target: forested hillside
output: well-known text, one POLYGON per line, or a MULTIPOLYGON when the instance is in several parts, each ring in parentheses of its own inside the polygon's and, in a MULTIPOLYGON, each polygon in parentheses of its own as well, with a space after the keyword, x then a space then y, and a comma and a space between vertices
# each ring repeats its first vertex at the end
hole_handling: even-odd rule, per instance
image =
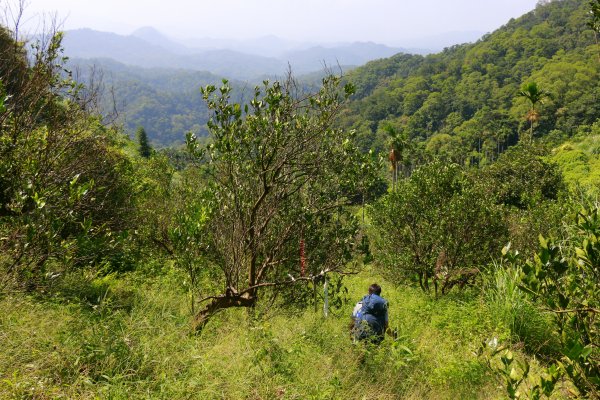
MULTIPOLYGON (((415 143, 410 156, 415 159, 436 155, 458 161, 478 162, 495 159, 498 153, 517 142, 519 135, 530 127, 527 119, 528 101, 518 95, 523 83, 533 82, 550 95, 539 108, 534 131, 536 137, 551 137, 554 143, 559 143, 575 134, 582 125, 593 125, 599 106, 598 63, 594 60, 598 52, 592 29, 587 26, 588 14, 585 4, 580 1, 556 1, 540 6, 530 13, 509 23, 475 43, 451 47, 441 53, 427 56, 403 54, 372 62, 348 74, 347 79, 356 85, 357 91, 342 122, 343 126, 357 130, 363 149, 388 150, 389 129, 415 143)), ((218 84, 223 76, 183 70, 136 68, 105 59, 88 60, 74 59, 71 64, 80 66, 84 77, 89 65, 96 64, 103 71, 106 88, 114 87, 115 100, 127 131, 133 133, 138 126, 144 125, 152 141, 159 147, 182 143, 188 131, 205 136, 204 125, 207 115, 197 90, 204 84, 218 84)), ((233 86, 238 92, 255 84, 233 81, 233 86)), ((106 96, 105 110, 112 110, 112 97, 106 96)), ((406 156, 404 163, 415 163, 406 156)), ((323 54, 311 58, 321 59, 323 54)))
MULTIPOLYGON (((157 147, 177 146, 184 143, 186 133, 191 132, 200 136, 207 136, 206 125, 208 118, 208 111, 200 93, 200 87, 210 84, 219 84, 222 78, 205 72, 171 69, 154 69, 128 66, 108 59, 70 59, 68 66, 77 81, 87 84, 93 83, 100 86, 100 98, 99 111, 108 119, 123 127, 131 137, 138 127, 143 126, 152 142, 157 147)), ((240 82, 234 82, 236 87, 241 88, 245 86, 240 82)))
POLYGON ((117 123, 122 125, 131 137, 139 126, 144 126, 152 142, 158 147, 177 146, 183 143, 188 132, 201 136, 207 136, 205 125, 209 117, 199 91, 200 87, 210 84, 219 84, 223 78, 231 80, 236 92, 236 99, 242 100, 242 92, 250 92, 252 87, 264 79, 284 76, 290 67, 296 75, 309 74, 306 80, 318 82, 325 75, 323 71, 324 65, 339 67, 347 70, 371 60, 389 56, 401 50, 373 43, 356 43, 325 47, 305 44, 301 47, 281 41, 281 49, 271 49, 271 55, 255 54, 259 49, 278 38, 243 42, 208 40, 199 43, 205 47, 188 47, 165 36, 151 28, 145 28, 126 36, 86 29, 67 31, 62 44, 70 58, 68 67, 77 72, 76 79, 85 84, 89 84, 92 70, 94 83, 103 85, 103 92, 100 111, 110 119, 118 113, 117 123), (313 75, 319 76, 315 81, 313 75))
POLYGON ((455 46, 428 57, 401 55, 371 63, 350 73, 348 79, 357 85, 357 93, 342 121, 345 126, 357 129, 363 147, 387 152, 389 139, 409 142, 402 161, 408 165, 431 154, 461 163, 467 162, 476 163, 494 161, 501 152, 527 134, 532 122, 534 138, 542 138, 558 143, 580 132, 588 132, 597 120, 600 109, 600 64, 598 60, 600 50, 589 25, 589 2, 577 0, 564 0, 540 3, 535 10, 507 24, 473 44, 455 46), (528 115, 530 104, 527 98, 519 95, 523 85, 534 81, 540 90, 548 94, 537 106, 535 115, 528 115))
MULTIPOLYGON (((122 127, 131 138, 140 126, 144 127, 152 143, 158 148, 175 147, 184 143, 187 132, 203 137, 207 136, 206 122, 208 121, 208 111, 200 93, 200 88, 209 84, 221 85, 223 77, 206 72, 168 68, 145 68, 125 65, 110 59, 85 59, 73 58, 68 61, 67 66, 75 80, 85 85, 98 89, 99 111, 106 120, 122 127)), ((245 82, 234 79, 231 83, 233 90, 232 97, 239 101, 249 98, 256 82, 245 82)), ((297 77, 304 87, 317 87, 327 72, 322 70, 314 73, 297 77)))

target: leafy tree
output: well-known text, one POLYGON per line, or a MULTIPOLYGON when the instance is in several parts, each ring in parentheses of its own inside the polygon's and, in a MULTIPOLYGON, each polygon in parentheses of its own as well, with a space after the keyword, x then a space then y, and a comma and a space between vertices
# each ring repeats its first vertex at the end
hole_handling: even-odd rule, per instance
POLYGON ((209 123, 213 143, 205 147, 199 146, 194 136, 189 135, 188 144, 193 154, 205 157, 209 179, 208 187, 211 216, 205 225, 204 246, 209 250, 204 257, 220 269, 219 282, 222 286, 223 294, 207 297, 208 304, 196 315, 194 324, 199 330, 214 312, 230 307, 250 307, 256 304, 262 289, 269 288, 276 291, 302 281, 312 281, 318 277, 344 268, 351 255, 357 229, 356 219, 344 205, 348 203, 343 194, 359 181, 358 176, 369 172, 363 166, 369 159, 359 155, 350 133, 332 128, 332 122, 339 110, 341 101, 352 93, 352 87, 347 85, 342 94, 338 88, 339 78, 331 76, 323 80, 323 87, 315 94, 302 94, 291 77, 283 82, 264 82, 264 86, 255 88, 253 99, 245 105, 230 102, 231 89, 226 80, 218 90, 213 85, 203 89, 204 96, 213 115, 209 123), (299 250, 301 241, 305 244, 306 272, 300 268, 299 250))
POLYGON ((555 163, 546 159, 547 151, 538 145, 527 143, 519 143, 500 155, 497 161, 482 168, 479 172, 478 184, 488 199, 505 209, 505 216, 509 230, 510 239, 514 247, 523 252, 534 251, 537 245, 536 237, 540 234, 558 234, 562 224, 562 220, 568 208, 568 202, 564 201, 567 191, 559 166, 555 163))
POLYGON ((566 189, 562 176, 557 164, 547 161, 544 157, 547 153, 542 147, 525 143, 512 147, 500 156, 496 162, 483 169, 482 174, 487 196, 493 199, 496 203, 521 209, 535 208, 541 201, 559 199, 566 189))
POLYGON ((507 235, 500 208, 496 206, 481 192, 470 178, 455 164, 446 164, 437 161, 419 168, 407 180, 401 181, 396 189, 385 196, 372 207, 373 227, 376 233, 375 248, 385 272, 396 281, 416 276, 422 289, 428 291, 432 281, 437 294, 439 288, 443 294, 456 285, 463 285, 477 274, 477 266, 484 264, 490 256, 503 242, 507 235))
POLYGON ((46 41, 33 42, 31 54, 25 51, 25 43, 18 41, 7 28, 0 27, 0 81, 3 87, 3 105, 0 111, 0 232, 1 268, 19 284, 33 289, 45 278, 48 265, 53 265, 53 277, 73 265, 93 264, 103 261, 115 266, 124 262, 122 248, 130 224, 131 198, 133 194, 130 184, 131 165, 118 148, 120 139, 117 133, 102 126, 97 118, 87 111, 88 101, 82 88, 68 77, 62 78, 61 33, 50 34, 46 41))
POLYGON ((167 205, 171 207, 170 211, 165 210, 158 215, 170 217, 166 224, 167 232, 163 231, 163 237, 155 236, 155 241, 161 243, 170 243, 170 252, 179 268, 186 272, 189 279, 185 284, 190 296, 190 306, 192 314, 196 314, 196 296, 201 287, 205 290, 218 290, 218 286, 214 280, 218 278, 218 271, 207 263, 210 257, 205 256, 212 251, 208 246, 211 242, 211 232, 208 228, 215 203, 210 190, 206 190, 204 181, 196 169, 190 168, 182 173, 177 180, 179 184, 174 187, 167 205), (208 277, 202 281, 202 277, 208 277))
POLYGON ((145 158, 149 158, 152 154, 153 150, 149 143, 147 134, 144 128, 141 125, 136 132, 136 136, 138 143, 138 151, 141 157, 145 158))
POLYGON ((404 159, 403 155, 409 144, 409 142, 404 132, 397 129, 389 123, 385 123, 383 127, 384 132, 387 134, 390 151, 389 152, 388 159, 390 162, 392 173, 392 187, 395 187, 398 179, 399 170, 402 166, 404 159))

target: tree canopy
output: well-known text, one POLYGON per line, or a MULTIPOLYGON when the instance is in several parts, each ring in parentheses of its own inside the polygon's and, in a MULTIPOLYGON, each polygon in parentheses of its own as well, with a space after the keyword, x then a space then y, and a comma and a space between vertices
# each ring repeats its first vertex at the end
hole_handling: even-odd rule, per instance
POLYGON ((221 270, 219 281, 223 286, 223 294, 209 297, 210 303, 196 316, 196 326, 201 327, 212 313, 222 308, 254 305, 261 289, 270 288, 275 290, 300 282, 313 280, 344 268, 352 253, 357 229, 355 218, 346 207, 349 193, 373 173, 368 157, 362 156, 353 143, 351 133, 333 128, 332 124, 343 100, 353 92, 349 84, 340 92, 339 78, 331 76, 324 79, 322 88, 317 93, 304 93, 292 78, 271 83, 265 81, 263 87, 255 87, 253 99, 246 105, 230 102, 231 89, 226 80, 219 89, 211 85, 203 89, 204 98, 213 114, 208 124, 212 140, 208 147, 199 146, 194 136, 189 136, 188 146, 194 155, 206 158, 209 180, 205 187, 210 203, 210 218, 206 226, 205 247, 210 250, 204 256, 221 270), (306 270, 301 268, 299 248, 306 248, 306 270))

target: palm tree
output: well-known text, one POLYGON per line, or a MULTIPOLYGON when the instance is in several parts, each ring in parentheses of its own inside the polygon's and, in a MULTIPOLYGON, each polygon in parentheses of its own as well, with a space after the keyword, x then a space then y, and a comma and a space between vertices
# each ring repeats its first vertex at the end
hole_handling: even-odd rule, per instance
POLYGON ((389 142, 390 150, 388 158, 391 164, 392 170, 392 187, 395 188, 395 185, 398 179, 398 165, 402 163, 403 151, 408 145, 408 140, 404 134, 396 129, 390 124, 383 125, 383 129, 389 137, 389 142))
POLYGON ((543 104, 543 99, 550 97, 550 93, 538 87, 537 82, 530 82, 525 84, 524 84, 519 92, 519 96, 524 97, 531 103, 531 107, 527 114, 527 118, 530 122, 530 140, 534 139, 533 138, 533 123, 539 120, 539 114, 535 107, 538 103, 543 104))

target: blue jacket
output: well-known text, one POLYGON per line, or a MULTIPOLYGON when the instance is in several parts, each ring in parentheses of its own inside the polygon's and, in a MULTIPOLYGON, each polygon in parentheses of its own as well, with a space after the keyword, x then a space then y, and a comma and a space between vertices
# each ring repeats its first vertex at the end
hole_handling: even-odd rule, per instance
POLYGON ((362 307, 356 322, 359 324, 364 321, 368 324, 373 334, 383 336, 386 324, 388 321, 388 304, 385 299, 375 294, 365 296, 362 300, 362 307))

